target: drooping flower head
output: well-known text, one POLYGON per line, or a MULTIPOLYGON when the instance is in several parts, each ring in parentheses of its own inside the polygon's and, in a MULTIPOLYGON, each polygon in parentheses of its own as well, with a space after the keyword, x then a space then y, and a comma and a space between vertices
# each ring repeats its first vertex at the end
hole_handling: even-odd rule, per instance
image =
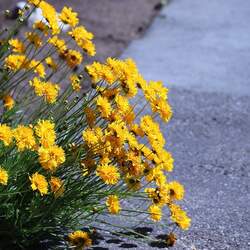
POLYGON ((41 196, 42 196, 48 193, 48 181, 47 183, 46 178, 42 175, 36 172, 37 173, 35 173, 30 177, 29 178, 31 182, 31 187, 33 191, 38 190, 40 192, 41 196))

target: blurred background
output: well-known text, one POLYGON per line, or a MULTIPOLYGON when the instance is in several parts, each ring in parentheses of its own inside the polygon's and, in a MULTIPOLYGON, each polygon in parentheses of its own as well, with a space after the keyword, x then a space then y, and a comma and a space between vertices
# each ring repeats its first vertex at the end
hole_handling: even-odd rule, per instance
MULTIPOLYGON (((55 6, 58 12, 65 6, 70 6, 79 13, 80 22, 85 25, 88 30, 95 34, 95 43, 97 47, 97 59, 104 59, 109 56, 116 57, 120 55, 128 45, 130 41, 141 36, 145 31, 164 4, 164 1, 158 0, 124 0, 120 1, 116 0, 59 0, 51 0, 50 2, 55 6)), ((15 0, 0 0, 0 11, 3 11, 7 9, 11 10, 21 1, 15 0)), ((3 26, 9 23, 1 14, 0 21, 0 25, 3 26)))

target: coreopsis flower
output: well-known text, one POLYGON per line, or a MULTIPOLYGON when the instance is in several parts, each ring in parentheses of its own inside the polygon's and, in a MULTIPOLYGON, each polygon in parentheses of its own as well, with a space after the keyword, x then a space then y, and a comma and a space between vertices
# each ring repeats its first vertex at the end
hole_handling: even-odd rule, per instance
POLYGON ((149 84, 143 85, 142 88, 143 91, 146 99, 150 102, 155 99, 160 99, 167 100, 168 96, 168 88, 164 87, 162 82, 160 81, 150 81, 149 84))
POLYGON ((73 74, 70 76, 71 85, 74 91, 75 90, 77 92, 79 92, 81 88, 80 81, 79 77, 77 76, 79 75, 73 74))
POLYGON ((109 195, 106 201, 106 204, 110 213, 114 214, 118 214, 119 213, 121 209, 119 200, 118 196, 114 195, 109 195))
POLYGON ((80 26, 71 30, 68 34, 74 39, 78 46, 84 50, 90 56, 94 56, 96 52, 95 47, 95 46, 92 41, 92 40, 94 37, 94 35, 90 32, 87 31, 85 27, 81 26, 80 26))
POLYGON ((25 55, 15 55, 11 54, 5 58, 5 61, 4 66, 9 69, 13 71, 18 71, 18 70, 27 68, 28 64, 28 61, 25 55))
POLYGON ((160 130, 159 124, 155 122, 151 116, 147 115, 141 118, 140 126, 148 138, 149 142, 153 149, 157 151, 158 150, 163 148, 165 144, 165 140, 160 130))
POLYGON ((46 63, 48 67, 49 67, 54 71, 56 71, 58 67, 58 66, 55 61, 54 61, 52 57, 47 57, 45 60, 46 63))
POLYGON ((26 127, 22 125, 18 125, 18 127, 17 128, 13 130, 13 135, 17 145, 18 151, 24 151, 25 149, 34 150, 34 148, 36 145, 36 143, 33 131, 30 127, 26 127))
POLYGON ((59 53, 63 53, 63 51, 67 50, 67 48, 66 44, 64 40, 59 38, 58 36, 54 36, 52 37, 47 41, 56 48, 59 53))
POLYGON ((44 1, 42 1, 39 3, 39 7, 42 11, 42 14, 45 19, 48 23, 50 28, 51 28, 53 36, 54 35, 60 33, 60 29, 59 27, 57 15, 56 11, 54 7, 48 3, 44 1))
POLYGON ((4 169, 1 167, 0 168, 0 184, 3 185, 7 185, 8 179, 8 172, 4 169))
POLYGON ((29 3, 34 5, 34 6, 38 7, 40 3, 42 0, 28 0, 29 3))
POLYGON ((130 112, 131 108, 131 106, 130 106, 128 98, 127 98, 123 96, 118 94, 117 96, 116 94, 115 101, 117 106, 117 110, 123 114, 128 114, 126 113, 130 112))
POLYGON ((65 6, 62 10, 60 15, 59 16, 60 19, 63 23, 68 24, 73 27, 74 27, 78 24, 79 20, 77 17, 78 15, 77 13, 72 11, 72 8, 67 7, 65 6))
POLYGON ((74 232, 68 235, 68 239, 71 245, 72 245, 78 249, 83 249, 92 245, 92 241, 89 236, 87 232, 84 232, 79 230, 74 232))
POLYGON ((39 161, 42 166, 45 170, 48 170, 54 172, 59 166, 60 165, 65 162, 65 154, 63 148, 60 147, 56 145, 51 146, 46 148, 42 147, 39 148, 38 153, 39 157, 39 161))
POLYGON ((63 181, 57 177, 53 177, 52 175, 50 182, 51 191, 53 192, 56 198, 62 196, 65 190, 63 185, 63 181))
POLYGON ((160 167, 166 171, 170 172, 173 171, 174 165, 174 160, 170 152, 166 151, 167 150, 160 148, 162 149, 157 149, 157 155, 155 155, 154 160, 158 165, 160 167))
POLYGON ((46 148, 55 144, 56 137, 55 128, 55 124, 52 122, 48 120, 40 120, 35 127, 35 132, 36 134, 39 138, 39 140, 42 146, 46 148))
POLYGON ((35 21, 33 25, 33 29, 38 30, 44 34, 46 37, 48 34, 48 29, 49 29, 47 25, 43 22, 39 20, 38 20, 36 21, 35 21))
POLYGON ((40 79, 36 77, 28 83, 30 83, 30 86, 34 87, 34 88, 36 95, 41 96, 43 96, 47 102, 51 104, 55 102, 59 93, 60 88, 59 87, 58 85, 50 82, 44 82, 40 80, 38 80, 40 79))
POLYGON ((182 210, 180 206, 175 204, 170 204, 169 206, 171 214, 171 218, 181 229, 186 230, 190 227, 191 221, 191 219, 187 216, 186 212, 182 210))
POLYGON ((152 220, 157 221, 161 220, 162 216, 162 211, 160 207, 154 204, 149 207, 149 212, 152 220))
POLYGON ((171 119, 172 115, 172 111, 171 107, 167 101, 161 98, 160 99, 156 99, 151 102, 152 112, 155 112, 160 114, 160 116, 164 122, 168 122, 171 119))
POLYGON ((66 56, 66 61, 69 67, 74 68, 79 65, 81 64, 82 60, 83 60, 82 55, 79 51, 73 50, 68 50, 65 56, 66 56))
POLYGON ((141 128, 138 124, 132 124, 130 127, 130 131, 132 132, 137 136, 143 137, 145 134, 141 128))
POLYGON ((90 65, 86 65, 85 68, 86 71, 89 75, 94 83, 97 83, 102 80, 102 64, 98 62, 94 62, 94 63, 90 65))
POLYGON ((42 62, 35 60, 31 60, 28 65, 28 68, 32 70, 33 70, 33 72, 42 78, 44 78, 46 75, 45 68, 43 64, 42 63, 42 62))
POLYGON ((148 197, 151 198, 153 203, 158 206, 161 207, 169 203, 170 201, 169 195, 169 191, 167 185, 164 186, 155 188, 147 188, 145 189, 145 193, 147 193, 148 197))
POLYGON ((14 106, 15 104, 15 100, 9 95, 7 95, 3 97, 3 100, 4 106, 7 110, 11 110, 14 106))
POLYGON ((0 142, 1 140, 4 144, 6 146, 10 145, 12 141, 13 137, 13 133, 10 127, 5 124, 0 124, 0 142))
POLYGON ((120 174, 115 166, 110 165, 106 164, 107 165, 99 165, 96 170, 96 175, 100 177, 106 184, 111 185, 117 184, 120 178, 120 174))
POLYGON ((97 127, 93 128, 88 128, 82 133, 83 139, 87 145, 91 147, 92 146, 97 146, 97 145, 102 138, 103 137, 103 133, 101 128, 100 127, 97 127))
POLYGON ((96 103, 99 109, 100 113, 100 115, 104 118, 106 118, 111 114, 112 108, 110 103, 106 97, 102 97, 100 94, 96 99, 96 103))
POLYGON ((40 192, 41 196, 42 196, 48 193, 48 183, 45 177, 37 172, 35 173, 30 177, 29 178, 31 182, 31 187, 33 191, 38 190, 40 192))
POLYGON ((35 46, 37 48, 41 47, 42 45, 42 40, 39 35, 34 32, 26 32, 25 35, 29 42, 35 46))
POLYGON ((56 84, 50 83, 52 82, 48 82, 44 84, 44 89, 43 96, 44 96, 46 101, 51 104, 55 102, 56 100, 60 89, 58 85, 56 84))
POLYGON ((172 199, 181 200, 184 198, 184 189, 183 185, 182 185, 178 182, 175 181, 168 183, 169 193, 170 191, 170 196, 172 199))
POLYGON ((12 47, 12 51, 18 53, 24 53, 25 49, 25 47, 23 43, 24 42, 22 42, 18 39, 10 39, 8 43, 10 43, 8 44, 12 47))

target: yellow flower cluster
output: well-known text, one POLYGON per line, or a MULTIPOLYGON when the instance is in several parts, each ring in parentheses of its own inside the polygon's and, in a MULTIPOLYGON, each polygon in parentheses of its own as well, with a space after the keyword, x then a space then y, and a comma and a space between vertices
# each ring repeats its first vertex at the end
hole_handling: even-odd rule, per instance
MULTIPOLYGON (((145 81, 139 73, 134 62, 130 59, 123 61, 108 58, 105 64, 95 62, 91 65, 86 66, 86 70, 92 79, 93 83, 106 82, 108 87, 102 87, 98 89, 98 84, 94 87, 99 91, 99 95, 96 99, 96 106, 100 116, 108 122, 107 128, 101 130, 98 126, 92 125, 91 129, 86 129, 83 133, 83 139, 89 148, 94 150, 96 155, 98 154, 101 160, 96 169, 96 174, 107 184, 112 185, 118 182, 118 175, 120 175, 119 179, 124 176, 129 188, 131 188, 131 184, 138 188, 143 178, 149 183, 155 183, 156 188, 146 188, 145 191, 148 197, 153 201, 149 208, 149 212, 153 221, 159 221, 162 216, 162 207, 167 206, 171 209, 175 201, 182 200, 184 196, 184 187, 179 183, 174 181, 168 183, 165 172, 171 172, 173 169, 173 159, 171 155, 165 148, 165 139, 160 129, 158 122, 150 115, 141 116, 140 120, 136 117, 135 110, 128 100, 141 90, 145 97, 154 115, 158 114, 164 122, 168 122, 172 116, 172 112, 167 99, 168 90, 161 82, 145 81), (115 158, 117 161, 117 167, 108 162, 114 162, 115 158), (144 137, 148 141, 145 145, 144 137), (139 141, 144 140, 144 145, 139 141), (137 123, 138 119, 141 123, 137 123)), ((173 221, 183 229, 187 229, 190 224, 190 219, 182 214, 181 210, 175 210, 175 214, 171 217, 173 221)), ((108 203, 109 211, 113 210, 111 205, 114 198, 110 199, 108 203)))
POLYGON ((48 170, 54 172, 58 167, 60 165, 65 162, 65 154, 63 149, 59 146, 55 145, 56 140, 55 125, 55 124, 48 120, 40 120, 35 127, 35 132, 37 136, 39 139, 40 146, 38 149, 39 161, 42 166, 45 170, 48 170))
MULTIPOLYGON (((43 0, 27 0, 32 6, 42 10, 43 20, 35 22, 31 31, 27 32, 24 41, 14 38, 6 42, 10 52, 6 55, 3 64, 3 71, 7 78, 1 86, 10 85, 3 89, 0 98, 4 108, 3 124, 0 124, 0 149, 8 150, 16 161, 27 162, 27 171, 12 175, 12 170, 3 162, 4 168, 0 167, 0 183, 3 189, 11 188, 9 183, 23 178, 22 183, 29 180, 29 190, 35 191, 32 196, 44 200, 52 198, 59 202, 65 198, 77 207, 76 214, 81 214, 85 218, 104 211, 114 215, 127 210, 121 207, 120 200, 138 193, 143 188, 142 193, 138 196, 148 200, 149 204, 146 212, 153 221, 158 222, 165 216, 163 208, 170 210, 170 219, 183 230, 190 228, 191 220, 178 204, 184 197, 185 189, 178 181, 169 181, 167 175, 174 169, 174 160, 170 152, 166 151, 166 140, 161 130, 163 123, 169 122, 172 116, 172 110, 168 100, 168 90, 161 81, 145 81, 132 59, 121 60, 109 58, 103 63, 97 62, 81 67, 84 55, 95 56, 96 50, 93 41, 94 35, 83 26, 79 25, 78 14, 69 7, 64 7, 58 15, 53 6, 43 0), (70 82, 65 91, 59 97, 60 83, 70 82), (32 94, 20 87, 27 82, 34 93, 32 94), (65 27, 71 30, 64 35, 69 39, 63 39, 60 33, 65 27), (93 88, 85 93, 85 82, 93 88), (16 110, 20 110, 23 115, 19 118, 16 110), (72 49, 70 41, 77 47, 72 49), (45 55, 40 55, 38 51, 44 51, 45 55), (75 195, 80 199, 73 200, 75 195), (96 195, 93 199, 91 195, 96 195)), ((78 249, 90 246, 92 242, 88 232, 76 231, 68 235, 69 243, 78 249)), ((167 238, 169 246, 175 242, 175 236, 170 233, 167 238)))

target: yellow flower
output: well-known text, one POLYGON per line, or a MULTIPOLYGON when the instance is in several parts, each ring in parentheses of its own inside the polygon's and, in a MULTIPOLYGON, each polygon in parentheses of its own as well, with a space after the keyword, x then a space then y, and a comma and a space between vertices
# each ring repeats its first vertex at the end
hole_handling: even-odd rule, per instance
POLYGON ((51 190, 54 194, 56 198, 62 196, 65 190, 63 185, 63 181, 56 177, 53 177, 52 175, 50 182, 51 190))
POLYGON ((46 148, 47 147, 51 146, 55 144, 56 137, 55 128, 55 124, 48 120, 40 120, 36 126, 35 127, 35 131, 36 135, 40 138, 40 142, 42 146, 46 148))
POLYGON ((96 99, 96 103, 99 109, 100 113, 101 116, 105 118, 109 118, 108 117, 111 113, 112 110, 111 105, 107 98, 106 97, 102 97, 100 94, 96 99))
POLYGON ((33 174, 31 178, 30 176, 29 178, 31 182, 31 187, 33 191, 38 190, 40 193, 42 197, 43 195, 48 193, 48 184, 45 177, 37 172, 33 174))
POLYGON ((46 82, 44 85, 44 91, 43 96, 44 96, 46 101, 51 104, 55 102, 57 98, 59 91, 60 88, 59 87, 57 84, 54 84, 50 82, 46 82))
POLYGON ((118 183, 119 179, 120 179, 120 175, 116 167, 111 165, 107 165, 108 164, 104 165, 99 165, 96 170, 96 175, 100 177, 105 183, 109 185, 113 185, 117 183, 118 183))
POLYGON ((18 151, 22 151, 26 149, 28 149, 33 150, 36 144, 35 138, 33 132, 33 131, 31 128, 23 126, 24 125, 19 125, 15 130, 14 128, 13 134, 16 141, 16 144, 18 148, 18 151))
POLYGON ((118 214, 119 213, 121 209, 118 196, 114 195, 109 195, 107 199, 106 204, 110 213, 114 214, 118 214))
POLYGON ((55 102, 59 93, 60 88, 59 87, 58 85, 50 82, 44 82, 39 80, 39 79, 35 77, 32 81, 29 82, 31 86, 33 86, 35 90, 35 93, 39 96, 43 96, 47 102, 51 104, 55 102))
POLYGON ((160 115, 160 116, 164 122, 168 122, 171 119, 172 115, 172 111, 171 107, 167 101, 161 98, 159 99, 157 99, 151 102, 152 111, 154 112, 158 112, 160 115))
POLYGON ((145 84, 142 88, 145 96, 148 101, 151 102, 152 100, 160 98, 160 99, 167 100, 168 96, 168 88, 164 87, 162 82, 158 81, 150 81, 149 84, 145 84))
POLYGON ((172 203, 169 207, 171 212, 171 218, 181 229, 186 230, 190 227, 191 221, 191 219, 187 216, 186 212, 182 210, 180 206, 173 204, 172 203))
POLYGON ((41 47, 42 45, 42 40, 39 35, 34 32, 26 32, 25 35, 27 39, 28 39, 31 44, 32 44, 37 48, 41 47))
POLYGON ((49 57, 45 59, 45 61, 48 66, 49 67, 54 71, 56 71, 58 67, 54 60, 50 57, 49 57))
POLYGON ((79 230, 72 233, 70 233, 68 237, 70 244, 76 247, 76 249, 83 249, 92 245, 92 241, 89 236, 87 232, 84 232, 79 230))
POLYGON ((103 136, 102 129, 99 127, 98 127, 91 129, 92 128, 88 128, 82 133, 83 139, 87 144, 89 146, 94 146, 96 147, 98 143, 101 139, 103 136))
POLYGON ((162 214, 161 208, 158 206, 153 204, 153 206, 152 204, 149 208, 149 212, 151 216, 151 218, 152 220, 157 221, 161 220, 162 214))
POLYGON ((39 161, 42 166, 45 170, 49 170, 53 172, 57 169, 60 164, 64 163, 65 159, 65 155, 64 150, 60 147, 56 145, 46 148, 42 147, 40 147, 38 151, 39 157, 39 161))
POLYGON ((5 146, 11 145, 10 144, 12 141, 13 137, 13 133, 10 127, 5 124, 0 124, 0 141, 4 141, 3 142, 5 146))
POLYGON ((48 23, 52 31, 53 36, 54 35, 60 33, 60 29, 58 24, 58 20, 56 11, 54 7, 48 3, 44 1, 42 1, 39 3, 39 7, 42 11, 42 14, 45 19, 48 23))
POLYGON ((61 12, 60 16, 59 17, 63 23, 68 24, 73 27, 74 27, 78 24, 79 20, 77 17, 78 15, 77 13, 72 11, 72 8, 66 7, 64 7, 61 12))
POLYGON ((82 55, 79 51, 73 50, 68 50, 66 54, 66 61, 69 67, 74 68, 78 65, 80 65, 83 59, 82 60, 82 55))
POLYGON ((32 4, 37 7, 42 0, 28 0, 29 3, 32 4))
POLYGON ((14 107, 15 103, 14 99, 9 95, 7 95, 3 97, 4 107, 8 110, 12 109, 14 107))
POLYGON ((117 96, 116 94, 115 101, 117 106, 117 110, 123 114, 126 114, 131 111, 131 108, 129 102, 127 98, 118 94, 117 96))
POLYGON ((54 36, 52 37, 47 41, 51 44, 56 47, 57 51, 60 53, 61 53, 67 49, 67 48, 66 44, 64 40, 59 38, 58 36, 54 36))
POLYGON ((44 84, 39 78, 35 77, 34 79, 29 81, 30 86, 34 87, 35 92, 37 96, 43 96, 44 90, 44 84))
POLYGON ((20 53, 24 53, 25 49, 25 46, 24 45, 20 40, 16 39, 10 39, 8 43, 9 43, 9 44, 12 48, 13 52, 20 53))
POLYGON ((14 71, 18 71, 18 70, 27 68, 28 62, 28 61, 25 55, 12 55, 12 54, 8 56, 5 59, 5 67, 9 69, 14 71))
POLYGON ((157 155, 159 160, 158 164, 165 170, 169 172, 171 172, 173 170, 174 166, 174 160, 170 152, 169 152, 164 149, 160 149, 160 151, 158 148, 157 153, 157 155))
POLYGON ((169 191, 167 185, 164 186, 155 188, 146 188, 145 191, 147 193, 148 197, 152 199, 153 203, 160 207, 164 206, 164 205, 169 203, 170 202, 169 195, 169 191))
POLYGON ((33 29, 36 29, 44 33, 45 36, 49 35, 48 34, 48 26, 44 23, 43 22, 38 20, 39 21, 35 21, 33 25, 33 29))
POLYGON ((44 78, 46 74, 45 69, 42 63, 38 61, 34 60, 31 60, 29 64, 29 69, 32 69, 33 70, 36 75, 37 73, 40 77, 44 78))
POLYGON ((170 196, 172 199, 181 200, 184 198, 184 189, 183 184, 182 186, 179 182, 173 181, 168 184, 170 195, 170 196))
POLYGON ((87 31, 85 27, 81 26, 80 26, 73 29, 69 32, 69 36, 70 34, 73 39, 74 39, 78 46, 84 50, 88 55, 93 56, 94 56, 96 52, 95 47, 95 46, 92 41, 93 37, 94 37, 92 33, 87 31))
POLYGON ((71 85, 73 89, 74 90, 78 92, 79 92, 81 88, 80 81, 80 80, 78 76, 79 75, 73 74, 70 76, 71 85))
POLYGON ((0 169, 0 184, 5 185, 7 185, 8 179, 8 174, 6 170, 4 170, 1 166, 0 169))

